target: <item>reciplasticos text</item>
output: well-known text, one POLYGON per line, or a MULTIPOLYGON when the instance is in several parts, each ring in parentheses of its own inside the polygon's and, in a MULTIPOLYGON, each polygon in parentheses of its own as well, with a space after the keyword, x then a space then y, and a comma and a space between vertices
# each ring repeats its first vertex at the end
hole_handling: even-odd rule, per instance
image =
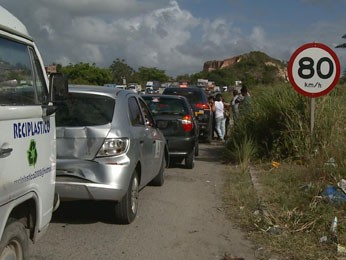
POLYGON ((50 131, 50 120, 40 120, 42 121, 30 122, 22 122, 14 123, 13 125, 14 139, 18 138, 22 138, 31 137, 37 135, 48 134, 50 131))

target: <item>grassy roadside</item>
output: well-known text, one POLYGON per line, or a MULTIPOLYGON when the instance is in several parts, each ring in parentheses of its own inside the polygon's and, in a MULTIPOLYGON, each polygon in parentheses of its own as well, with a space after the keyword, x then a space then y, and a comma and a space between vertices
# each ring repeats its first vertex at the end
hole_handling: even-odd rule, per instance
POLYGON ((229 161, 229 179, 225 186, 225 193, 224 200, 230 216, 237 221, 239 226, 247 232, 251 240, 264 249, 259 259, 268 259, 272 254, 279 255, 281 259, 339 259, 346 256, 343 251, 346 247, 346 215, 344 210, 346 202, 335 203, 322 196, 322 192, 330 185, 336 188, 339 181, 346 178, 345 166, 346 162, 346 139, 346 117, 343 112, 346 108, 344 101, 346 96, 342 87, 332 96, 325 97, 317 100, 315 130, 312 136, 309 129, 308 110, 307 100, 297 95, 285 86, 252 91, 252 115, 235 127, 229 140, 226 144, 225 159, 229 161), (334 217, 338 219, 336 233, 330 231, 334 217))
POLYGON ((225 186, 225 194, 224 199, 228 213, 233 220, 235 219, 239 226, 247 232, 249 236, 259 247, 263 247, 269 253, 264 255, 262 259, 268 259, 272 253, 279 255, 284 259, 337 259, 338 255, 337 244, 346 246, 345 218, 344 205, 331 203, 323 198, 320 194, 324 187, 322 174, 320 183, 312 182, 320 173, 299 165, 283 163, 277 168, 264 164, 253 166, 249 172, 240 171, 240 167, 230 166, 228 182, 225 186), (337 236, 336 241, 330 229, 334 216, 338 216, 337 236))

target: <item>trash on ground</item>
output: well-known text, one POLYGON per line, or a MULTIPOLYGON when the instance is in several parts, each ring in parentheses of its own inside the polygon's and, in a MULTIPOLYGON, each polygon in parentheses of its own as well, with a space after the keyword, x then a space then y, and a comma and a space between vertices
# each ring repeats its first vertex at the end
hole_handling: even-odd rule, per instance
POLYGON ((344 179, 341 179, 337 184, 346 194, 346 180, 344 179))
POLYGON ((346 247, 342 245, 338 244, 337 247, 337 253, 339 254, 346 255, 346 247))
POLYGON ((325 198, 327 198, 330 202, 335 203, 341 203, 346 202, 346 194, 340 187, 329 185, 327 185, 321 195, 325 198))
POLYGON ((336 216, 333 218, 333 220, 331 226, 331 232, 335 234, 337 230, 337 228, 338 220, 336 216))
POLYGON ((279 162, 273 161, 271 163, 272 167, 277 168, 279 168, 280 164, 279 162))
POLYGON ((269 227, 267 230, 267 232, 274 235, 278 235, 282 233, 283 232, 281 228, 278 226, 271 226, 273 227, 269 227))
POLYGON ((337 166, 336 160, 332 157, 328 159, 328 160, 324 165, 329 167, 333 167, 336 168, 337 166))
POLYGON ((328 241, 328 240, 327 236, 322 236, 319 241, 320 243, 324 243, 328 241))
POLYGON ((307 183, 309 184, 305 184, 299 187, 299 190, 303 191, 307 191, 311 189, 313 186, 311 183, 307 183))

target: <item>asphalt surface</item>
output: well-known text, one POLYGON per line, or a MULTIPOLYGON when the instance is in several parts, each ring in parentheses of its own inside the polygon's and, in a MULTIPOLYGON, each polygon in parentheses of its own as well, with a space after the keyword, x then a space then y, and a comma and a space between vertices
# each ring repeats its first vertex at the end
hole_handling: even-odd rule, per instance
POLYGON ((54 213, 52 221, 47 232, 43 238, 34 245, 30 244, 30 260, 60 260, 64 259, 85 260, 104 259, 147 260, 197 260, 226 259, 232 259, 237 257, 248 260, 255 259, 255 248, 245 237, 244 233, 239 230, 226 216, 222 196, 223 186, 226 180, 228 166, 221 162, 222 144, 213 142, 212 144, 200 144, 200 154, 197 158, 194 169, 190 170, 179 164, 165 170, 166 178, 163 187, 145 187, 140 193, 139 209, 137 217, 131 225, 121 225, 113 224, 111 218, 113 208, 111 204, 97 202, 69 202, 62 203, 59 209, 54 213))

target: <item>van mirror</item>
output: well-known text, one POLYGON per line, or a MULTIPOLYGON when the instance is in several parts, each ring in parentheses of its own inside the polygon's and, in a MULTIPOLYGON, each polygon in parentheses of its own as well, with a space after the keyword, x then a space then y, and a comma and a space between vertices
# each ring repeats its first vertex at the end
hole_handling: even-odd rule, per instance
POLYGON ((57 102, 62 101, 66 99, 68 94, 68 81, 66 76, 61 73, 51 73, 49 77, 49 84, 50 94, 50 98, 52 102, 57 102))

